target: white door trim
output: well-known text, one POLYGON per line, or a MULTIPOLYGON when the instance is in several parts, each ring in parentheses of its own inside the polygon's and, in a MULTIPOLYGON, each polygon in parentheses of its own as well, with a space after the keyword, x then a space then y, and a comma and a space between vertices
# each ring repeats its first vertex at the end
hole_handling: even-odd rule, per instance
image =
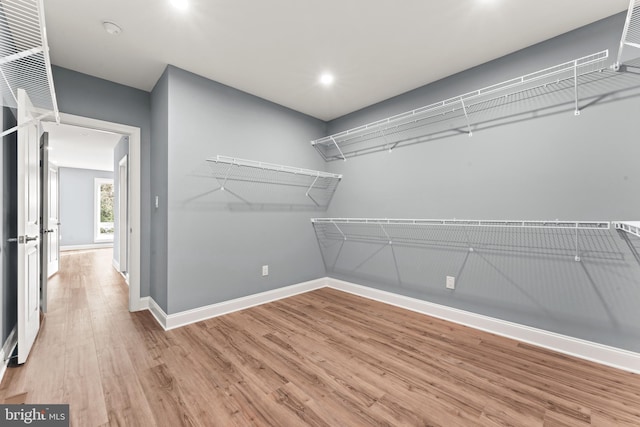
POLYGON ((130 234, 129 275, 129 311, 136 311, 147 309, 140 296, 140 276, 141 258, 140 253, 141 241, 141 143, 140 128, 132 126, 64 113, 60 113, 60 123, 122 134, 129 137, 129 221, 130 234))
POLYGON ((119 248, 118 267, 118 271, 123 272, 121 271, 127 272, 128 264, 128 254, 129 250, 128 246, 126 228, 128 228, 128 188, 127 178, 128 174, 128 155, 124 155, 118 164, 118 211, 117 213, 119 222, 118 239, 119 248))

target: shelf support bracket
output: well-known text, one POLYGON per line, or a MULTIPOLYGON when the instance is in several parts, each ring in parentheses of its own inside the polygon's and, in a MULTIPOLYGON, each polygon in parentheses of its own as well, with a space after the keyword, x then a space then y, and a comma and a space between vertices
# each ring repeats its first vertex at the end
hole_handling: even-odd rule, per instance
POLYGON ((41 120, 46 117, 52 115, 50 114, 52 113, 48 112, 41 115, 21 124, 13 127, 4 131, 0 134, 0 138, 15 132, 25 127, 32 125, 32 124, 41 120))
POLYGON ((310 195, 310 192, 318 180, 319 178, 319 173, 315 178, 310 186, 307 190, 305 194, 317 207, 320 207, 319 203, 317 203, 315 199, 310 195))
POLYGON ((380 132, 381 132, 383 138, 385 143, 385 147, 388 147, 388 152, 392 154, 392 150, 398 145, 398 142, 394 143, 389 143, 386 133, 384 128, 382 128, 380 132))
POLYGON ((390 246, 395 268, 398 281, 398 284, 402 284, 402 281, 398 264, 397 259, 393 245, 393 242, 390 236, 387 232, 383 224, 380 224, 381 228, 387 239, 387 245, 389 245, 390 246))
POLYGON ((21 59, 34 55, 41 53, 45 50, 39 46, 34 48, 29 49, 16 53, 0 58, 0 65, 2 65, 21 59))
POLYGON ((472 137, 473 135, 472 131, 469 117, 464 101, 464 99, 460 98, 460 100, 465 117, 467 122, 468 134, 469 137, 472 137))
POLYGON ((312 189, 318 180, 319 179, 319 175, 317 175, 310 186, 307 190, 305 195, 308 197, 310 197, 309 194, 312 189))
POLYGON ((12 88, 4 72, 0 66, 0 73, 2 76, 3 81, 4 79, 4 83, 8 89, 15 103, 16 106, 18 103, 17 97, 15 92, 12 88))
POLYGON ((221 188, 221 191, 225 191, 225 186, 230 174, 231 168, 233 167, 233 163, 230 163, 228 168, 226 172, 225 171, 225 176, 220 188, 221 188))
POLYGON ((578 83, 578 62, 576 59, 574 62, 574 84, 575 106, 574 116, 579 116, 581 113, 579 107, 578 83))
POLYGON ((389 235, 386 231, 383 224, 380 224, 382 230, 385 235, 388 242, 389 243, 387 244, 392 246, 393 244, 392 240, 389 235))
POLYGON ((336 222, 332 221, 332 223, 336 228, 342 236, 343 237, 343 241, 346 241, 347 239, 346 235, 345 235, 336 222))
POLYGON ((344 161, 346 161, 347 160, 339 146, 335 140, 333 136, 330 136, 330 138, 333 142, 340 154, 344 161))
POLYGON ((625 22, 618 51, 617 59, 613 67, 614 71, 620 71, 622 63, 622 58, 625 45, 627 45, 627 38, 632 19, 635 4, 635 0, 630 0, 627 14, 625 22))

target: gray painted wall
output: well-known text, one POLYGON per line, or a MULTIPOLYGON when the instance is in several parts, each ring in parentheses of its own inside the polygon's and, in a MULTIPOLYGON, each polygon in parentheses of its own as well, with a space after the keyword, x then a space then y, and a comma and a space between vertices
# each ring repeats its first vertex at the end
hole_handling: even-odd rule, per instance
POLYGON ((149 295, 150 247, 151 228, 150 223, 150 212, 151 206, 150 193, 151 125, 150 94, 144 91, 125 86, 63 68, 54 66, 53 73, 55 87, 59 108, 61 112, 139 127, 141 131, 141 250, 140 292, 143 297, 149 295))
POLYGON ((245 204, 228 192, 211 192, 220 184, 209 176, 205 160, 218 154, 312 169, 322 169, 325 165, 309 144, 309 140, 322 136, 326 130, 323 122, 171 66, 168 71, 168 201, 160 199, 161 210, 168 208, 168 310, 169 314, 318 278, 324 276, 324 270, 309 218, 319 213, 297 205, 297 201, 280 193, 281 187, 254 182, 243 185, 228 182, 227 188, 250 202, 245 204), (261 265, 269 265, 269 277, 261 277, 261 265), (275 202, 254 204, 254 196, 275 202))
POLYGON ((151 269, 150 273, 151 281, 150 295, 159 306, 167 313, 168 308, 167 271, 168 259, 167 234, 168 230, 167 211, 168 160, 169 100, 169 80, 167 67, 153 89, 151 96, 152 129, 153 139, 153 148, 151 152, 151 193, 150 197, 152 201, 151 220, 151 228, 153 232, 150 237, 151 257, 151 269), (156 195, 159 201, 158 208, 155 208, 155 199, 156 195))
MULTIPOLYGON (((95 213, 94 184, 94 178, 104 178, 113 179, 113 172, 60 167, 59 176, 60 238, 60 246, 94 245, 94 217, 95 213)), ((110 246, 111 242, 104 245, 110 246)))
MULTIPOLYGON (((127 156, 129 151, 128 136, 123 136, 114 148, 114 171, 113 175, 114 183, 114 213, 119 212, 120 175, 119 170, 119 164, 123 157, 127 156)), ((114 230, 113 253, 113 259, 119 262, 121 244, 120 239, 120 229, 123 225, 127 229, 127 223, 121 225, 119 215, 115 215, 114 220, 114 230)), ((128 240, 129 232, 127 234, 127 242, 128 240)), ((127 243, 125 241, 125 248, 127 243)), ((127 177, 127 183, 128 181, 128 175, 127 177)))
MULTIPOLYGON (((327 216, 342 217, 611 220, 639 218, 640 198, 634 197, 640 185, 640 147, 638 143, 640 106, 637 90, 608 96, 586 108, 575 118, 570 107, 554 114, 529 114, 516 121, 478 131, 470 138, 464 134, 394 150, 328 163, 329 171, 345 174, 327 216)), ((615 231, 592 232, 581 237, 582 262, 575 262, 570 252, 571 236, 466 230, 425 231, 418 247, 389 246, 346 242, 338 257, 339 242, 324 250, 330 276, 506 320, 625 349, 640 352, 640 265, 624 238, 615 231), (455 292, 444 289, 447 274, 458 277, 455 292)), ((360 125, 607 48, 615 55, 625 17, 618 15, 328 123, 329 134, 360 125)))
MULTIPOLYGON (((2 205, 2 226, 0 230, 0 277, 1 281, 0 306, 0 331, 2 335, 2 343, 4 343, 17 322, 17 251, 16 243, 8 243, 6 239, 17 236, 17 213, 15 209, 17 205, 17 172, 16 168, 17 150, 17 133, 13 133, 2 138, 0 149, 0 156, 2 167, 0 175, 0 205, 2 205)), ((1 117, 3 130, 8 129, 16 125, 16 120, 10 108, 3 107, 1 117)))

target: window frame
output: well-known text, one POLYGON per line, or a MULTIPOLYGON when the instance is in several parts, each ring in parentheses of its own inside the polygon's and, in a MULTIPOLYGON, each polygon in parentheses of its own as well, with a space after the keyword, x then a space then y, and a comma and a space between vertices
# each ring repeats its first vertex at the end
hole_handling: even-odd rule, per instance
MULTIPOLYGON (((110 184, 114 187, 114 179, 110 178, 94 178, 94 210, 93 214, 94 220, 94 243, 111 243, 114 241, 115 231, 114 227, 114 234, 111 234, 109 238, 100 233, 100 218, 101 208, 100 204, 101 200, 101 186, 105 184, 110 184)), ((115 187, 114 189, 114 198, 115 196, 115 187)))

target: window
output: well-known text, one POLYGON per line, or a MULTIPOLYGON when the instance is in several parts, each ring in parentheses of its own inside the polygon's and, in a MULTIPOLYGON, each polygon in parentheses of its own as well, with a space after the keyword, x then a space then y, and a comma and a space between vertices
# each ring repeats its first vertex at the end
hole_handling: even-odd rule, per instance
POLYGON ((112 242, 114 235, 114 185, 112 179, 96 178, 94 186, 95 207, 94 238, 95 242, 112 242))

